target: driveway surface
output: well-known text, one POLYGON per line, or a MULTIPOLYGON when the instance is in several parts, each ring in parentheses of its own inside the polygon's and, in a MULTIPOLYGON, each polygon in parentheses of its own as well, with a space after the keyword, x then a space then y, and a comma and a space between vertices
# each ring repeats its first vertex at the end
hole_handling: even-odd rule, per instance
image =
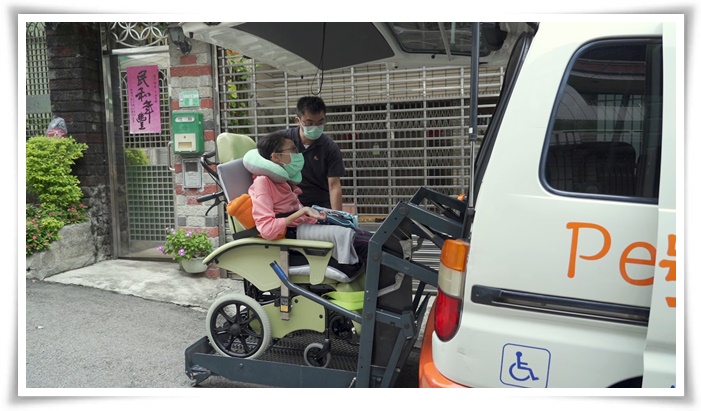
MULTIPOLYGON (((26 279, 26 388, 185 388, 189 390, 199 390, 190 386, 190 381, 185 372, 184 350, 206 334, 205 326, 206 310, 197 307, 192 308, 89 287, 26 279)), ((411 356, 397 386, 402 387, 416 387, 418 351, 411 356)), ((247 388, 256 386, 231 381, 220 377, 210 377, 201 384, 202 388, 226 387, 247 388)))

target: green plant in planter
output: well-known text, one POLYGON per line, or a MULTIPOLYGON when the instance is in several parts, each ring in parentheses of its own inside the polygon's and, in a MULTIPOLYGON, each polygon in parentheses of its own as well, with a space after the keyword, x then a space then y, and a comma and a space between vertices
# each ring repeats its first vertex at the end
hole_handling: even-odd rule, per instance
POLYGON ((204 258, 213 250, 213 246, 205 232, 195 233, 181 229, 176 229, 166 228, 167 235, 165 244, 157 249, 165 254, 170 256, 177 262, 198 258, 204 258))

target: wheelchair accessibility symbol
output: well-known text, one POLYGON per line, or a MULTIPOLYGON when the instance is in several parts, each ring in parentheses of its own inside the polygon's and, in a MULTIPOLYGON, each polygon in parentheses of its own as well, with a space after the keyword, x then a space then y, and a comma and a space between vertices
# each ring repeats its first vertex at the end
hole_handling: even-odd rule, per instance
POLYGON ((521 361, 522 352, 518 351, 516 353, 516 362, 511 365, 509 369, 509 372, 512 378, 518 381, 525 381, 529 379, 529 378, 534 381, 537 381, 539 378, 535 376, 531 368, 527 367, 528 363, 521 361), (517 377, 514 373, 514 367, 517 367, 518 370, 524 370, 528 373, 522 378, 517 377))
POLYGON ((503 384, 512 386, 530 388, 543 388, 547 387, 550 367, 550 352, 544 348, 524 346, 513 344, 507 344, 503 347, 502 354, 501 372, 500 379, 503 384))

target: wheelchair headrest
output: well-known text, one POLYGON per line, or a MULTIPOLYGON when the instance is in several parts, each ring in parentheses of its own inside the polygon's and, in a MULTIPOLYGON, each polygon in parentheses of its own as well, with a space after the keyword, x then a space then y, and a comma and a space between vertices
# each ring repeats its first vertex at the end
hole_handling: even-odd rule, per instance
POLYGON ((222 187, 227 200, 227 203, 234 199, 247 192, 253 181, 251 174, 244 166, 242 157, 234 160, 219 164, 217 170, 222 187))
POLYGON ((244 154, 250 150, 256 148, 256 143, 251 137, 244 135, 229 133, 221 133, 216 140, 216 147, 219 163, 223 163, 243 157, 244 154))

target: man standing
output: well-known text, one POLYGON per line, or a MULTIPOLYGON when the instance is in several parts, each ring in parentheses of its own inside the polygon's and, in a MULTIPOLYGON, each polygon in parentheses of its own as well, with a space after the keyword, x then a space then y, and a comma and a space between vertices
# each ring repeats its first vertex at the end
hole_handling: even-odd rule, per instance
POLYGON ((308 206, 316 205, 337 210, 342 210, 342 193, 341 178, 345 173, 342 155, 337 144, 323 132, 326 121, 326 105, 320 97, 301 97, 297 102, 295 122, 298 126, 285 130, 304 157, 304 166, 302 170, 302 180, 298 187, 302 190, 299 200, 303 205, 308 206))

